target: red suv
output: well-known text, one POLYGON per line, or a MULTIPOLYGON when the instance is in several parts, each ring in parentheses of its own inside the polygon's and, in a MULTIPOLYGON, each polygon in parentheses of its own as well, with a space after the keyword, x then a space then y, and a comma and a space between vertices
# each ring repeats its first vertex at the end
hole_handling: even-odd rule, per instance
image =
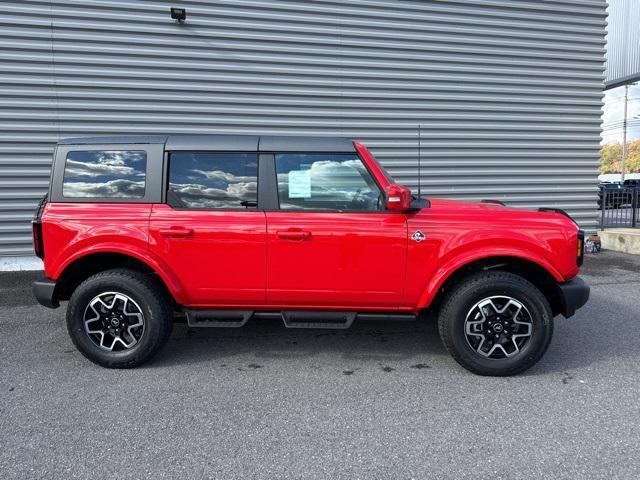
POLYGON ((106 367, 133 367, 149 359, 168 339, 175 316, 185 317, 190 327, 241 327, 251 318, 278 317, 290 328, 348 328, 355 319, 414 319, 428 311, 438 316, 440 334, 447 349, 462 366, 481 375, 511 375, 529 368, 543 355, 551 340, 554 315, 570 316, 588 300, 589 287, 576 276, 583 258, 583 234, 573 220, 561 210, 531 211, 506 207, 496 202, 474 203, 413 197, 409 189, 394 182, 361 143, 341 138, 206 135, 200 135, 82 138, 60 141, 56 149, 50 188, 33 221, 35 251, 44 261, 46 278, 33 284, 35 296, 42 305, 54 308, 67 299, 67 327, 74 344, 87 358, 106 367))

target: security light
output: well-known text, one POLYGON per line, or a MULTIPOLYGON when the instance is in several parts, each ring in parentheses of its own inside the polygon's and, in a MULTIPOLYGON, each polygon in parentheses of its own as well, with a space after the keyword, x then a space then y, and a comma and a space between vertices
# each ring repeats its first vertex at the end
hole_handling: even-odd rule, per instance
POLYGON ((170 8, 171 14, 171 18, 178 21, 178 22, 182 22, 185 21, 186 17, 186 10, 183 8, 176 8, 172 7, 170 8))

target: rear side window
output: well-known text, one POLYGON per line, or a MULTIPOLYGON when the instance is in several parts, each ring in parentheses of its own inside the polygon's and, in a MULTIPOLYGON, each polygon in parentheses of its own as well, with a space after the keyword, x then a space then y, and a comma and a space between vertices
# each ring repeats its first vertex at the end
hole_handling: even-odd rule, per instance
POLYGON ((94 151, 72 151, 68 152, 65 163, 63 185, 63 196, 69 198, 97 198, 136 199, 143 198, 145 194, 147 155, 145 150, 96 150, 94 151))
POLYGON ((244 209, 257 207, 257 192, 258 158, 256 153, 178 152, 170 154, 169 169, 169 183, 167 201, 172 207, 195 209, 244 209))
POLYGON ((379 211, 382 204, 382 195, 371 175, 357 155, 353 154, 275 154, 280 209, 293 210, 365 211, 379 211))

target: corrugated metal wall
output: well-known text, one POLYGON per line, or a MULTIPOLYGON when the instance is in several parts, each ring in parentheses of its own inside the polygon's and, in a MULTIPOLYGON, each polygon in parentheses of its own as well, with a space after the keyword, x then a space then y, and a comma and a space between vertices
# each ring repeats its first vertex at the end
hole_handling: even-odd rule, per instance
POLYGON ((596 192, 604 54, 605 0, 527 1, 497 0, 421 1, 369 0, 331 1, 268 1, 246 0, 163 2, 98 0, 50 1, 3 1, 0 29, 0 254, 30 254, 29 222, 36 200, 46 189, 53 145, 59 137, 118 133, 264 133, 336 134, 363 138, 398 180, 416 188, 417 126, 422 123, 424 192, 434 195, 471 199, 498 198, 520 207, 555 206, 568 209, 586 228, 596 226, 596 192), (181 26, 170 19, 169 5, 187 7, 187 22, 181 26))
POLYGON ((605 85, 611 86, 628 79, 638 79, 640 75, 640 2, 636 0, 608 0, 608 24, 606 38, 607 46, 605 76, 605 85))

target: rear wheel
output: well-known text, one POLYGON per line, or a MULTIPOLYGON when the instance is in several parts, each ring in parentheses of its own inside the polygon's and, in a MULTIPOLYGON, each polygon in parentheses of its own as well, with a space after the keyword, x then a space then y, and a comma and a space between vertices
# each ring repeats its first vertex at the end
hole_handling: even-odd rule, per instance
POLYGON ((481 375, 505 376, 519 373, 531 367, 543 356, 551 340, 553 329, 553 317, 551 309, 544 295, 532 284, 523 278, 508 272, 488 271, 469 276, 453 289, 444 302, 438 319, 440 335, 444 344, 455 360, 468 370, 481 375))
POLYGON ((107 368, 128 368, 137 366, 148 360, 166 343, 172 328, 172 322, 167 300, 162 289, 153 278, 136 271, 120 269, 101 272, 88 278, 75 290, 70 299, 67 310, 67 328, 73 342, 80 352, 91 361, 107 368))

